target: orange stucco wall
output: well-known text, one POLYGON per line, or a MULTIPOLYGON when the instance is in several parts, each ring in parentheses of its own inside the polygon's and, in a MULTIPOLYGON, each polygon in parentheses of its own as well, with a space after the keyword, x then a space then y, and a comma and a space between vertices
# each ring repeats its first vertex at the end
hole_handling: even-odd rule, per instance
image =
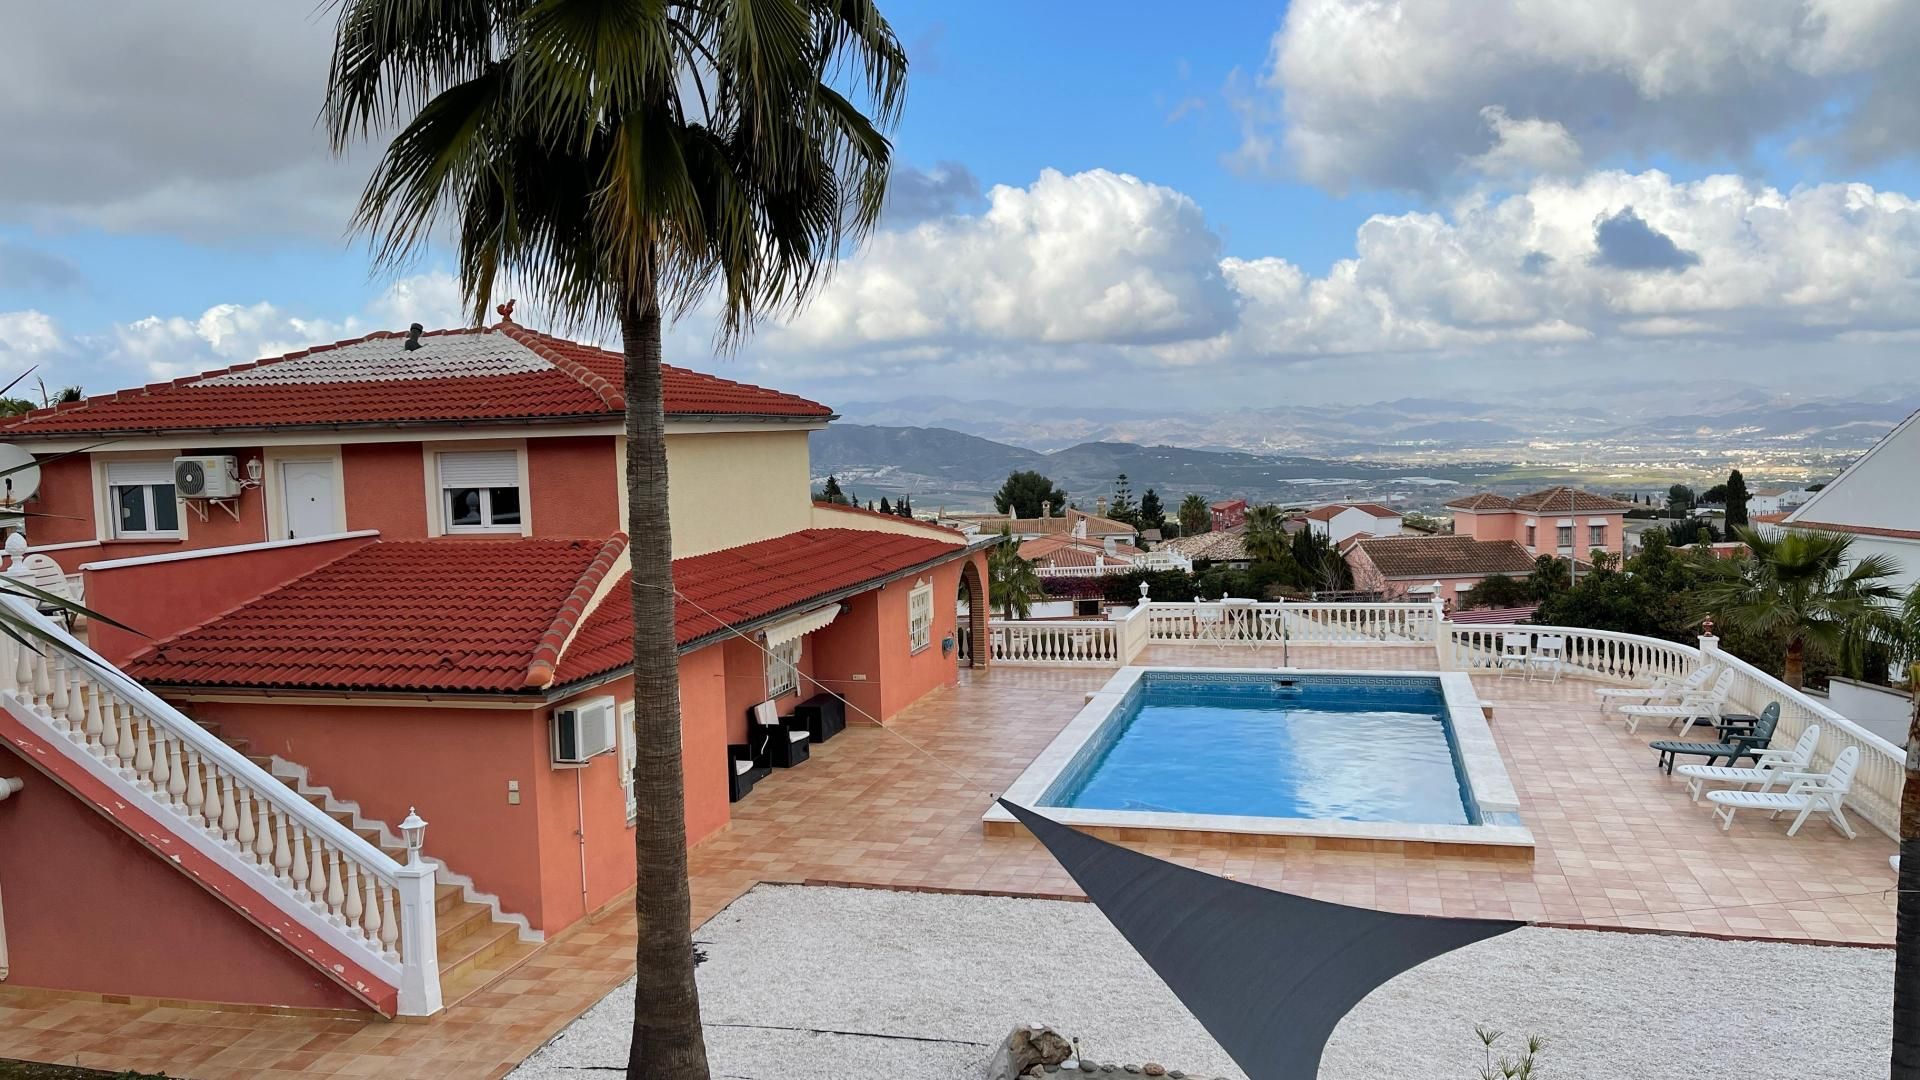
MULTIPOLYGON (((756 642, 730 636, 699 651, 719 653, 723 658, 724 699, 723 704, 728 742, 739 743, 746 742, 748 710, 767 699, 765 654, 756 642)), ((798 669, 800 675, 797 692, 780 696, 775 703, 780 715, 786 715, 801 701, 821 691, 816 678, 816 661, 812 651, 815 641, 829 631, 819 631, 803 640, 798 669)))
POLYGON ((1558 522, 1571 517, 1574 522, 1574 550, 1583 560, 1594 547, 1589 540, 1589 522, 1595 519, 1605 519, 1606 539, 1604 549, 1616 553, 1624 551, 1624 513, 1570 513, 1564 511, 1532 513, 1512 512, 1474 512, 1455 511, 1454 518, 1454 533, 1482 540, 1510 540, 1527 547, 1534 554, 1558 554, 1556 543, 1558 522), (1536 523, 1535 544, 1528 545, 1526 524, 1529 520, 1536 523))
POLYGON ((156 641, 170 636, 257 597, 375 540, 365 536, 89 571, 84 575, 87 607, 131 627, 126 631, 101 620, 90 623, 87 643, 111 663, 119 664, 156 641))
POLYGON ((528 465, 533 533, 537 536, 606 536, 626 527, 619 519, 619 498, 616 455, 612 436, 588 436, 534 439, 528 441, 528 465))
POLYGON ((0 744, 0 775, 24 778, 26 788, 0 804, 0 892, 4 897, 11 986, 232 1003, 358 1009, 366 1006, 192 880, 16 755, 11 748, 0 744))
MULTIPOLYGON (((396 826, 414 806, 430 823, 425 850, 459 873, 471 876, 482 891, 497 894, 506 910, 526 915, 536 927, 543 927, 539 818, 542 774, 551 770, 544 711, 432 707, 315 705, 290 700, 267 703, 193 702, 183 706, 197 719, 219 723, 221 736, 246 738, 249 753, 274 755, 307 768, 310 783, 331 788, 337 798, 359 803, 363 816, 396 826), (508 804, 508 781, 520 782, 521 804, 508 804)), ((570 781, 566 800, 571 813, 573 795, 570 781)))
POLYGON ((890 583, 879 592, 882 721, 891 719, 893 715, 934 689, 957 683, 957 647, 950 651, 943 650, 941 642, 954 636, 956 629, 956 600, 962 563, 956 561, 941 565, 923 575, 890 583), (929 646, 917 652, 910 651, 909 628, 909 595, 917 582, 931 578, 933 594, 933 624, 929 646))
POLYGON ((828 626, 807 636, 803 643, 803 657, 811 660, 814 682, 806 684, 809 690, 833 692, 847 700, 847 723, 864 723, 885 718, 880 686, 883 670, 880 658, 879 592, 868 592, 848 599, 841 614, 828 626))
MULTIPOLYGON (((277 702, 193 702, 186 706, 197 718, 220 723, 222 736, 246 738, 251 753, 275 755, 308 768, 310 783, 330 788, 337 798, 358 803, 364 816, 394 825, 414 807, 430 822, 425 850, 540 929, 552 933, 608 902, 634 883, 633 851, 618 753, 598 755, 582 768, 556 768, 550 763, 549 718, 551 709, 575 700, 611 695, 618 703, 631 699, 631 680, 625 677, 547 706, 514 710, 390 705, 341 706, 277 702), (508 782, 518 781, 520 802, 509 803, 508 782)), ((682 742, 688 843, 698 843, 727 825, 725 682, 722 651, 715 646, 681 658, 682 742)))
MULTIPOLYGON (((93 466, 88 455, 76 455, 43 464, 40 492, 28 508, 44 516, 31 519, 27 531, 34 546, 86 541, 95 541, 90 547, 47 552, 69 573, 77 572, 82 563, 199 548, 255 543, 265 539, 264 503, 260 488, 246 488, 238 499, 237 517, 222 507, 207 506, 207 518, 203 522, 196 511, 184 505, 178 507, 185 538, 177 540, 97 540, 93 466)), ((178 454, 212 453, 231 454, 242 463, 260 454, 258 448, 223 447, 207 449, 181 449, 178 454)))
POLYGON ((374 444, 347 444, 342 446, 342 465, 348 530, 378 529, 386 540, 419 539, 427 535, 426 499, 423 455, 418 441, 374 444))

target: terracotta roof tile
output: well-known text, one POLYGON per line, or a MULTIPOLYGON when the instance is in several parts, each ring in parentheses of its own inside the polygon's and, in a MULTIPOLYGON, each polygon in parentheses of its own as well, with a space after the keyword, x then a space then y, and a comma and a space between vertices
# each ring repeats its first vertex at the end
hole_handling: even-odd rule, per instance
MULTIPOLYGON (((675 560, 674 581, 681 598, 675 606, 676 641, 683 647, 768 617, 779 615, 824 597, 964 552, 966 545, 927 537, 859 529, 810 529, 739 547, 675 560)), ((586 620, 561 659, 557 680, 564 683, 590 677, 624 666, 632 660, 630 610, 624 602, 615 602, 627 592, 624 580, 586 620)))
POLYGON ((1455 577, 1488 574, 1523 574, 1532 572, 1535 559, 1518 543, 1511 541, 1482 541, 1464 536, 1415 536, 1359 539, 1352 544, 1367 555, 1388 579, 1455 577))
POLYGON ((1491 493, 1478 493, 1473 495, 1455 499, 1444 504, 1447 508, 1475 511, 1506 510, 1513 508, 1513 501, 1505 497, 1491 493))
POLYGON ((1566 486, 1558 486, 1516 497, 1511 501, 1515 510, 1549 513, 1556 511, 1583 512, 1609 512, 1633 509, 1634 504, 1566 486), (1571 495, 1572 507, 1567 506, 1571 495))
MULTIPOLYGON (((486 420, 552 420, 607 421, 624 409, 621 355, 503 323, 495 327, 436 331, 423 335, 420 351, 403 349, 404 334, 385 332, 311 348, 239 366, 30 412, 0 427, 10 437, 388 424, 401 425, 486 420)), ((669 366, 664 373, 665 406, 669 415, 830 417, 828 407, 799 397, 669 366)))
POLYGON ((1400 517, 1399 512, 1388 507, 1373 503, 1336 503, 1318 507, 1308 512, 1305 516, 1311 520, 1328 521, 1347 509, 1355 509, 1363 511, 1376 518, 1383 517, 1400 517))
POLYGON ((376 541, 212 620, 152 646, 124 666, 135 679, 161 685, 230 686, 408 692, 523 691, 544 639, 593 571, 606 572, 608 550, 625 544, 617 538, 376 541))
POLYGON ((1245 530, 1243 525, 1229 529, 1180 537, 1163 543, 1156 549, 1180 553, 1195 561, 1248 561, 1250 557, 1245 546, 1245 530))

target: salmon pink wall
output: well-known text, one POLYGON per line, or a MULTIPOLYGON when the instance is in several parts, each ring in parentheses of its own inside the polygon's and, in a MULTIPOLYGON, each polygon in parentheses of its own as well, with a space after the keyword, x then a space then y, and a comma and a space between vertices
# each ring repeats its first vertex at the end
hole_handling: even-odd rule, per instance
POLYGON ((724 661, 720 647, 711 646, 680 658, 683 767, 686 775, 686 815, 689 846, 696 844, 722 830, 730 820, 728 792, 730 764, 727 749, 729 738, 724 661))
POLYGON ((157 641, 199 624, 343 556, 377 538, 361 536, 310 543, 258 548, 246 551, 85 571, 86 606, 133 628, 125 631, 100 620, 88 625, 89 646, 116 665, 157 641))
MULTIPOLYGON (((178 540, 147 540, 139 539, 98 541, 92 456, 81 454, 43 464, 40 492, 28 509, 49 516, 30 519, 26 533, 34 546, 95 540, 95 546, 46 553, 72 574, 85 562, 212 547, 256 543, 265 538, 264 503, 260 488, 246 488, 238 499, 237 517, 222 507, 206 506, 207 519, 202 522, 198 512, 183 504, 178 508, 185 538, 178 540)), ((258 448, 217 447, 179 450, 178 454, 230 454, 242 464, 261 454, 258 448)), ((110 461, 114 455, 100 455, 110 461)))
POLYGON ((879 620, 883 722, 936 688, 957 683, 957 646, 951 651, 942 650, 942 641, 956 635, 956 605, 962 561, 944 563, 926 573, 887 584, 879 593, 879 620), (909 632, 909 595, 917 583, 931 579, 933 595, 933 623, 929 646, 913 653, 909 632))
POLYGON ((869 723, 883 716, 880 649, 878 591, 856 595, 844 601, 844 609, 832 624, 807 636, 805 650, 811 652, 816 689, 823 689, 841 696, 848 702, 847 723, 869 723))
MULTIPOLYGON (((550 932, 573 922, 607 902, 634 883, 633 834, 627 823, 618 751, 598 755, 579 768, 554 768, 544 743, 531 779, 538 819, 538 845, 542 893, 542 927, 550 932)), ((567 700, 580 704, 598 697, 614 697, 617 705, 631 696, 630 681, 624 679, 616 686, 602 686, 567 700)))
POLYGON ((619 519, 618 465, 612 436, 534 438, 528 441, 528 475, 534 536, 606 536, 625 527, 619 519))
MULTIPOLYGON (((723 657, 725 731, 729 742, 746 743, 748 709, 767 699, 765 655, 758 640, 750 641, 730 636, 699 652, 716 651, 723 657)), ((819 692, 821 688, 816 682, 816 660, 814 653, 822 636, 831 632, 831 627, 807 636, 803 641, 799 664, 798 692, 781 695, 775 703, 780 715, 787 715, 801 701, 819 692)))
POLYGON ((423 453, 419 441, 371 444, 351 443, 341 446, 348 530, 378 529, 386 540, 422 539, 427 535, 426 496, 423 453))
POLYGON ((10 974, 5 985, 227 1003, 365 1010, 365 1005, 148 848, 17 756, 10 746, 0 745, 0 775, 22 777, 25 788, 0 804, 0 894, 4 895, 10 974))
MULTIPOLYGON (((504 910, 525 915, 536 928, 544 928, 537 805, 544 773, 550 770, 545 710, 361 705, 318 705, 283 699, 275 702, 194 702, 183 705, 197 720, 218 722, 221 736, 246 738, 250 755, 273 755, 307 768, 310 783, 330 788, 337 798, 357 802, 364 817, 396 826, 413 806, 430 822, 424 850, 454 871, 472 877, 479 890, 499 895, 504 910), (508 803, 508 781, 520 782, 521 804, 508 803)), ((567 804, 570 813, 574 796, 569 782, 567 804)))

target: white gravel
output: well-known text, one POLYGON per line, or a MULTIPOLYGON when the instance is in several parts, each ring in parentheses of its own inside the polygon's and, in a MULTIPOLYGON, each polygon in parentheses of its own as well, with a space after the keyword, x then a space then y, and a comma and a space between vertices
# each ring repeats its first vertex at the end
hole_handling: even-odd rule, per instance
MULTIPOLYGON (((1045 1022, 1076 1038, 1092 1060, 1160 1063, 1196 1075, 1242 1077, 1225 1055, 1091 904, 829 888, 758 886, 695 934, 708 959, 698 970, 713 1075, 751 1080, 844 1080, 853 1076, 910 1080, 967 1080, 982 1074, 986 1057, 1016 1022, 1045 1022)), ((1471 1080, 1480 1066, 1476 1022, 1509 1032, 1508 1043, 1536 1033, 1547 1041, 1539 1074, 1553 1080, 1684 1077, 1694 1080, 1849 1080, 1885 1074, 1891 1043, 1892 951, 1744 942, 1590 931, 1526 928, 1434 960, 1377 990, 1343 1021, 1328 1046, 1320 1080, 1471 1080)), ((586 1080, 625 1063, 631 983, 605 998, 510 1075, 523 1080, 586 1080)))

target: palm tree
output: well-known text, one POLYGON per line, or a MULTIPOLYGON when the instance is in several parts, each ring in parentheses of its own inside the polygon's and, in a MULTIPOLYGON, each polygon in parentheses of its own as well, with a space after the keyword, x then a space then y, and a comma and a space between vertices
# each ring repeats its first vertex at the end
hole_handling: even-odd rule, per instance
POLYGON ((1290 556, 1291 539, 1284 530, 1282 511, 1275 505, 1263 505, 1250 508, 1245 515, 1244 547, 1255 562, 1274 562, 1290 556))
POLYGON ((1182 500, 1178 512, 1182 536, 1196 535, 1209 531, 1211 522, 1211 513, 1206 501, 1198 494, 1190 493, 1182 500))
POLYGON ((1001 610, 1005 618, 1026 618, 1030 613, 1032 604, 1044 597, 1044 588, 1032 562, 1021 557, 1009 531, 1003 528, 1002 542, 991 550, 988 557, 988 587, 990 607, 1001 610))
POLYGON ((628 2, 617 0, 342 0, 322 118, 336 152, 396 129, 363 192, 353 225, 372 237, 375 258, 386 267, 404 263, 443 225, 457 238, 460 285, 478 323, 501 279, 521 281, 567 325, 619 329, 623 351, 635 660, 636 738, 638 972, 629 1077, 707 1076, 692 964, 662 388, 662 323, 711 298, 720 308, 718 343, 731 348, 764 316, 795 311, 837 258, 870 231, 882 208, 892 148, 882 132, 899 118, 908 59, 891 28, 869 0, 731 0, 628 2))
POLYGON ((1735 532, 1751 553, 1749 557, 1716 565, 1717 577, 1700 588, 1694 597, 1699 614, 1722 619, 1731 626, 1786 641, 1783 681, 1797 689, 1802 687, 1806 646, 1812 643, 1836 654, 1846 651, 1858 657, 1862 641, 1885 632, 1892 622, 1888 604, 1899 596, 1888 580, 1899 572, 1893 561, 1877 555, 1853 561, 1850 535, 1794 531, 1774 540, 1753 529, 1739 529, 1735 532))

